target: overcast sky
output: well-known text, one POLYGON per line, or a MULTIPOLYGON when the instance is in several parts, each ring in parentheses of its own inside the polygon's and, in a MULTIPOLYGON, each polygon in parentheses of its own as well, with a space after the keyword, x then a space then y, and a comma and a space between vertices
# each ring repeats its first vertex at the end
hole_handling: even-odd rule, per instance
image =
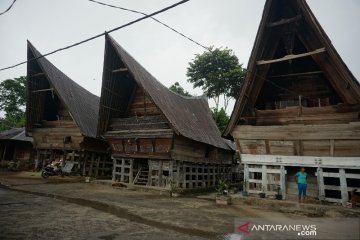
MULTIPOLYGON (((8 66, 26 60, 26 39, 30 40, 41 53, 46 53, 52 50, 62 47, 121 25, 140 17, 139 15, 99 5, 86 0, 18 0, 9 12, 0 16, 0 68, 8 66)), ((185 4, 157 16, 157 18, 207 46, 226 47, 233 49, 240 60, 246 66, 250 54, 261 17, 265 0, 193 0, 185 4)), ((177 81, 192 94, 201 95, 201 90, 195 89, 186 80, 186 69, 189 61, 193 60, 194 54, 204 52, 202 48, 183 38, 150 19, 110 34, 121 45, 154 76, 167 87, 177 81)), ((307 0, 310 6, 345 62, 356 77, 360 80, 360 66, 359 62, 360 50, 360 0, 307 0)), ((104 37, 48 57, 52 63, 76 82, 96 95, 100 95, 104 48, 104 37)), ((134 9, 148 13, 161 9, 179 0, 98 0, 111 4, 134 9)), ((26 64, 16 68, 0 72, 0 80, 26 75, 26 64)), ((6 9, 13 0, 0 0, 0 12, 6 9)), ((227 112, 232 112, 232 104, 227 112)))

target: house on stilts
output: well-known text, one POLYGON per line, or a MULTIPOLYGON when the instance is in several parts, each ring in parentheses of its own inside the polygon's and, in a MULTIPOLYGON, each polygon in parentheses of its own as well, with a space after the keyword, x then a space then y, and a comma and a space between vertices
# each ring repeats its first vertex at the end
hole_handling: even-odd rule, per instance
POLYGON ((107 34, 106 39, 102 87, 99 111, 98 136, 107 140, 111 147, 114 162, 113 175, 113 181, 130 184, 168 188, 172 183, 182 188, 197 188, 214 186, 218 179, 226 179, 230 180, 233 152, 222 138, 210 112, 206 98, 200 97, 183 97, 171 91, 160 83, 148 72, 113 39, 107 34))
POLYGON ((31 161, 33 153, 33 148, 32 144, 33 140, 32 138, 25 135, 25 128, 14 128, 0 132, 0 162, 14 162, 14 168, 21 169, 26 169, 30 167, 33 163, 31 161))
POLYGON ((267 0, 258 32, 248 65, 247 75, 227 128, 223 135, 234 138, 244 169, 244 178, 245 186, 250 193, 257 193, 263 190, 269 195, 275 194, 279 186, 284 198, 293 198, 297 193, 297 187, 294 178, 295 174, 303 165, 308 173, 308 196, 344 204, 348 201, 350 191, 360 188, 360 85, 345 64, 310 9, 305 0, 267 0))
POLYGON ((105 141, 96 138, 99 102, 99 97, 92 94, 77 84, 58 69, 44 57, 40 57, 41 55, 30 42, 28 42, 27 57, 28 58, 27 73, 26 135, 33 137, 34 148, 36 149, 36 168, 43 166, 52 161, 61 159, 65 162, 69 161, 77 163, 78 170, 85 175, 99 177, 107 174, 111 176, 112 162, 109 153, 110 149, 105 141))

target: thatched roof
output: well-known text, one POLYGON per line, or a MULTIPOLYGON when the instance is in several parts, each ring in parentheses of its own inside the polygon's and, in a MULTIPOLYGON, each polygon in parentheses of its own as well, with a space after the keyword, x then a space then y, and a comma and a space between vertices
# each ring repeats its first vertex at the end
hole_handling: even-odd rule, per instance
POLYGON ((269 38, 271 31, 287 21, 283 18, 273 20, 275 15, 280 15, 293 21, 297 20, 296 27, 302 26, 296 34, 301 35, 301 39, 309 52, 321 48, 325 48, 325 53, 312 56, 315 62, 319 65, 321 70, 344 102, 350 104, 360 104, 360 84, 348 68, 332 44, 331 41, 315 17, 305 0, 267 0, 264 9, 261 21, 247 68, 248 72, 241 90, 239 89, 240 95, 236 103, 227 127, 223 134, 224 136, 228 137, 234 127, 236 126, 243 115, 249 108, 254 107, 255 102, 264 81, 265 80, 258 76, 267 77, 266 68, 257 65, 257 61, 262 60, 270 55, 264 57, 265 53, 269 53, 269 44, 276 48, 274 38, 269 38), (297 15, 296 17, 290 15, 289 9, 294 9, 297 15))
MULTIPOLYGON (((44 57, 31 61, 37 63, 45 75, 46 78, 60 99, 65 105, 76 123, 84 135, 88 137, 96 137, 96 132, 98 116, 99 102, 99 97, 91 93, 79 85, 63 73, 44 57)), ((41 56, 41 53, 28 41, 28 58, 37 57, 41 56)), ((33 119, 29 115, 33 114, 29 108, 28 111, 28 119, 33 119)), ((32 100, 32 99, 29 95, 28 102, 32 100)), ((29 124, 37 124, 33 123, 30 120, 29 124)), ((29 78, 29 71, 28 73, 28 82, 29 78)), ((32 128, 28 124, 27 127, 32 128)))
POLYGON ((0 140, 12 140, 16 141, 33 142, 33 140, 31 137, 27 137, 25 134, 25 128, 11 128, 13 129, 6 130, 2 132, 0 132, 0 140))
MULTIPOLYGON (((154 103, 161 111, 167 119, 174 131, 178 134, 190 139, 224 149, 230 149, 221 137, 221 134, 216 125, 212 117, 212 114, 209 108, 207 100, 205 97, 185 97, 171 91, 156 79, 144 68, 127 52, 111 37, 107 34, 106 39, 106 49, 113 49, 110 51, 115 51, 118 56, 124 64, 138 85, 143 88, 147 95, 152 99, 154 103)), ((104 65, 104 69, 109 68, 104 65)), ((111 54, 107 52, 104 54, 111 54)), ((100 116, 100 122, 102 121, 100 116)), ((102 93, 102 98, 104 97, 102 93)))

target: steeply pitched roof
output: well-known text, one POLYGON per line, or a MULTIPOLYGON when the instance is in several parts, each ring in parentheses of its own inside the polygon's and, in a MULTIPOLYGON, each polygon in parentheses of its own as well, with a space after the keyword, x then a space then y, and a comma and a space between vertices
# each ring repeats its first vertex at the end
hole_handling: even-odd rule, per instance
MULTIPOLYGON (((265 37, 272 31, 268 27, 275 12, 280 12, 284 15, 287 15, 285 8, 291 6, 298 11, 298 15, 291 20, 301 19, 301 23, 306 25, 307 29, 311 32, 312 39, 310 38, 310 34, 301 40, 306 41, 306 45, 316 48, 316 46, 324 47, 326 52, 324 53, 326 57, 322 58, 314 56, 318 62, 327 61, 327 63, 322 65, 322 70, 326 76, 332 83, 335 89, 343 98, 345 103, 352 104, 360 104, 360 84, 343 61, 332 44, 331 41, 315 17, 305 0, 266 0, 261 22, 258 31, 254 45, 247 68, 248 72, 241 90, 239 88, 240 95, 237 100, 229 122, 227 127, 223 134, 224 136, 228 137, 232 130, 236 125, 245 110, 247 105, 254 97, 253 89, 263 84, 259 80, 259 75, 255 75, 258 69, 257 63, 261 58, 265 48, 264 44, 270 41, 272 45, 276 44, 265 37), (316 38, 316 42, 312 40, 316 38)), ((279 25, 284 24, 284 19, 278 21, 279 25)), ((308 49, 309 52, 315 49, 308 49)))
POLYGON ((27 137, 25 134, 25 128, 12 128, 14 129, 5 130, 7 131, 0 132, 0 140, 11 140, 20 141, 31 142, 34 140, 30 137, 27 137))
POLYGON ((106 39, 106 43, 111 45, 132 75, 138 85, 141 86, 148 95, 153 101, 156 106, 160 109, 167 119, 176 133, 193 140, 224 149, 230 149, 221 137, 221 134, 214 121, 206 98, 202 97, 184 97, 171 91, 159 82, 128 53, 111 37, 107 34, 106 39))
MULTIPOLYGON (((58 69, 50 62, 44 57, 32 61, 36 61, 39 65, 49 82, 53 87, 58 96, 68 109, 71 115, 78 126, 81 130, 84 135, 90 137, 96 137, 96 133, 98 116, 99 102, 100 98, 97 96, 91 93, 76 83, 62 72, 58 69)), ((28 48, 33 54, 35 58, 41 56, 41 53, 28 41, 28 48)))

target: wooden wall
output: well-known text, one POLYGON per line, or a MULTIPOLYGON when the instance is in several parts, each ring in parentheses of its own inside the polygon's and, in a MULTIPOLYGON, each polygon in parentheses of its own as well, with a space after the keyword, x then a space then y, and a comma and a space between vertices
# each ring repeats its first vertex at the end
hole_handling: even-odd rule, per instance
POLYGON ((237 147, 242 154, 268 155, 303 156, 326 156, 343 157, 360 156, 360 122, 353 122, 355 123, 343 124, 306 125, 269 126, 253 126, 245 125, 236 127, 233 132, 233 135, 236 140, 237 147))
POLYGON ((161 112, 151 99, 149 98, 141 87, 137 87, 136 90, 133 100, 130 106, 129 116, 138 116, 159 115, 163 114, 161 112))
POLYGON ((181 136, 174 136, 174 144, 172 152, 172 158, 175 160, 204 163, 216 163, 231 164, 232 158, 232 152, 219 149, 215 147, 202 143, 191 140, 181 136))
POLYGON ((172 138, 153 138, 155 139, 147 138, 129 138, 125 139, 117 138, 108 139, 110 145, 112 149, 112 155, 115 157, 129 157, 134 158, 157 159, 170 159, 170 154, 172 143, 172 138))
POLYGON ((81 143, 83 142, 84 138, 80 130, 74 121, 64 120, 60 120, 58 121, 48 121, 43 123, 41 128, 34 128, 32 131, 32 136, 34 140, 34 147, 40 149, 50 149, 81 150, 81 143), (71 135, 71 142, 66 144, 64 142, 64 138, 71 135))

